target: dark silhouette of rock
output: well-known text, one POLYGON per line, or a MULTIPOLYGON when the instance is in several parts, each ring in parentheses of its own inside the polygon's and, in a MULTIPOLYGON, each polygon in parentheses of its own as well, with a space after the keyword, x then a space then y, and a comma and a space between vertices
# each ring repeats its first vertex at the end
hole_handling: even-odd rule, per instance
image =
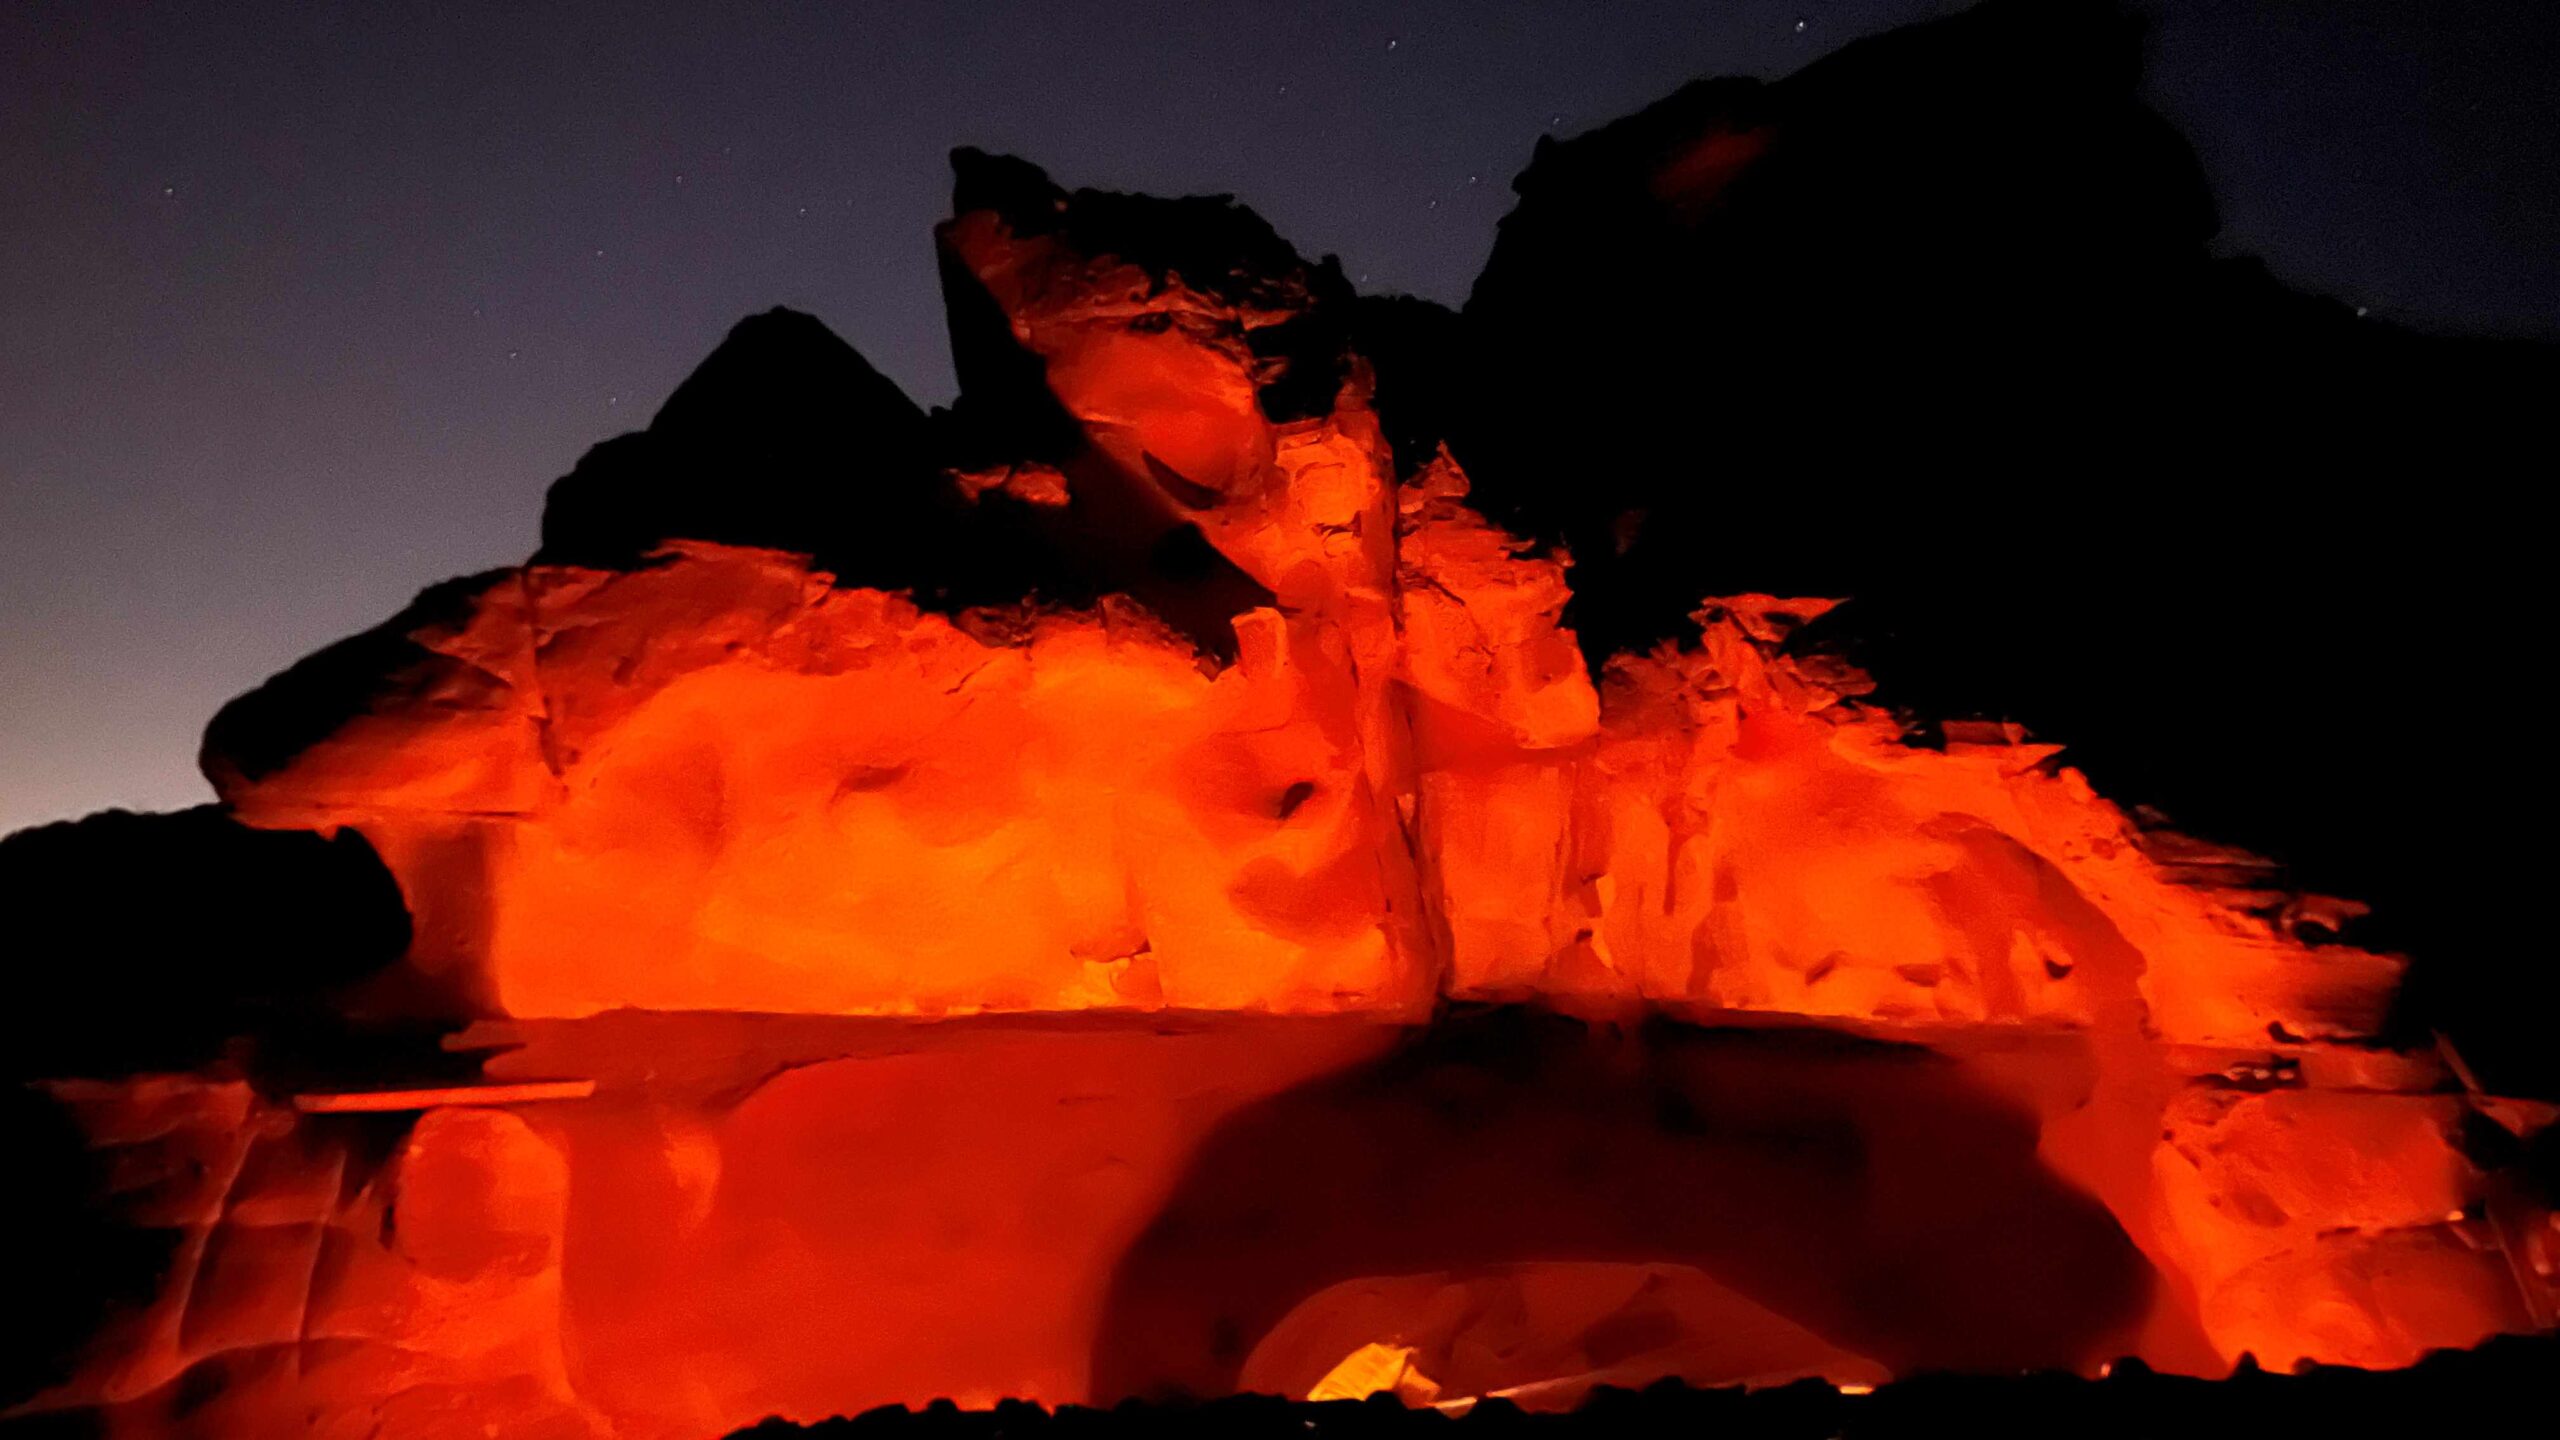
MULTIPOLYGON (((1354 298, 1335 265, 1303 261, 1262 219, 1223 196, 1165 199, 1061 188, 1024 160, 956 151, 954 211, 998 220, 1016 258, 1087 289, 1117 265, 1138 278, 1130 325, 1160 324, 1177 286, 1226 315, 1256 364, 1258 420, 1278 426, 1323 409, 1357 357, 1373 370, 1379 423, 1407 474, 1447 443, 1471 475, 1475 506, 1573 556, 1571 621, 1591 662, 1683 634, 1702 595, 1750 590, 1854 597, 1803 639, 1850 650, 1890 702, 1927 716, 2011 718, 2063 741, 2101 788, 2202 834, 2283 857, 2294 885, 2368 898, 2377 917, 2350 938, 2418 954, 2395 1040, 2447 1030, 2491 1088, 2560 1094, 2560 1070, 2536 1038, 2548 997, 2522 997, 2495 897, 2530 887, 2521 851, 2471 842, 2508 819, 2500 787, 2452 782, 2436 719, 2473 713, 2539 637, 2532 528, 2505 522, 2506 493, 2545 454, 2560 351, 2535 343, 2422 336, 2286 288, 2254 261, 2217 255, 2206 180, 2183 139, 2139 99, 2140 30, 2106 0, 1995 0, 1970 12, 1856 43, 1782 81, 1706 80, 1590 134, 1540 143, 1464 314, 1402 297, 1354 298)), ((1232 653, 1231 616, 1272 596, 1201 535, 1206 489, 1167 464, 1136 473, 1099 452, 944 227, 941 259, 961 398, 929 418, 815 319, 779 310, 745 320, 644 430, 600 445, 551 491, 539 560, 629 569, 665 539, 722 540, 809 553, 844 584, 909 590, 930 609, 1133 594, 1212 655, 1232 653), (995 482, 1022 467, 1075 473, 1054 507, 995 482)), ((487 576, 431 589, 401 618, 315 655, 224 710, 207 733, 207 772, 256 779, 398 692, 468 692, 480 677, 414 637, 456 619, 487 576)))
POLYGON ((925 608, 947 611, 1039 598, 1060 603, 1091 603, 1095 589, 1041 541, 1019 503, 1003 492, 972 497, 953 485, 949 471, 1032 457, 1044 448, 1024 435, 922 410, 822 321, 780 307, 743 320, 669 398, 649 427, 594 446, 548 493, 535 563, 632 570, 668 540, 699 540, 803 553, 843 585, 907 591, 925 608))
POLYGON ((70 1112, 32 1086, 0 1084, 0 1142, 10 1159, 10 1282, 0 1289, 0 1322, 16 1340, 0 1356, 0 1410, 64 1380, 89 1338, 116 1311, 148 1302, 181 1238, 176 1230, 143 1228, 122 1223, 107 1200, 112 1156, 91 1146, 70 1112))
POLYGON ((0 910, 12 916, 14 983, 5 1066, 10 1078, 108 1076, 143 1070, 185 1070, 217 1059, 233 1037, 289 1034, 326 1027, 324 1000, 397 960, 410 943, 410 919, 390 875, 362 835, 249 829, 210 807, 147 816, 118 810, 19 831, 0 839, 0 910))
MULTIPOLYGON (((645 914, 618 946, 599 923, 668 875, 773 881, 723 917, 789 909, 926 829, 980 842, 927 800, 1020 770, 1017 726, 943 765, 859 764, 830 744, 775 744, 770 768, 731 764, 736 732, 884 709, 832 680, 928 631, 962 645, 1031 647, 1038 603, 1096 606, 1095 645, 1151 651, 1176 690, 1251 606, 1416 632, 1450 584, 1534 624, 1468 631, 1471 673, 1575 700, 1477 715, 1397 647, 1266 652, 1349 701, 1309 756, 1439 726, 1436 774, 1540 764, 1590 743, 1597 699, 1553 626, 1565 581, 1466 505, 1571 555, 1569 618, 1593 668, 1666 641, 1692 644, 1702 598, 1752 590, 1858 601, 1801 629, 1791 601, 1731 610, 1706 641, 1612 703, 1681 705, 1779 667, 1782 647, 1843 646, 1916 712, 2017 717, 2118 793, 2297 862, 2300 879, 2380 899, 2422 958, 2396 1041, 2447 1030, 2489 1086, 2552 1092, 2550 1007, 2523 994, 2499 871, 2537 858, 2501 833, 2516 765, 2501 674, 2532 638, 2527 527, 2498 524, 2499 487, 2547 447, 2548 346, 2419 337, 2220 256, 2203 174, 2172 128, 2137 99, 2139 34, 2099 0, 2017 0, 1859 43, 1785 81, 1705 80, 1634 117, 1550 143, 1467 307, 1356 294, 1228 198, 1069 192, 1023 160, 959 151, 952 220, 939 231, 960 398, 928 416, 821 323, 778 309, 740 323, 648 427, 593 449, 550 493, 535 564, 436 586, 379 628, 317 653, 218 715, 205 771, 268 824, 368 824, 458 958, 515 857, 572 854, 581 906, 546 930, 538 898, 509 916, 555 960, 658 964, 652 946, 714 906, 645 914), (543 834, 617 738, 699 740, 649 748, 601 824, 543 834), (812 556, 841 586, 908 592, 961 625, 828 590, 795 560, 736 552, 669 558, 672 541, 812 556), (721 676, 622 732, 679 679, 721 676)), ((2141 1343, 2162 1364, 2208 1366, 2093 1167, 2065 1180, 2043 1116, 1948 1055, 1812 1030, 1713 1032, 1667 1023, 1639 1050, 1548 1015, 1445 1013, 1396 1053, 1245 1103, 1177 1146, 1105 1277, 1090 1394, 1231 1390, 1260 1343, 1302 1312, 1311 1290, 1405 1271, 1668 1259, 1750 1308, 1897 1372, 2083 1364, 2141 1343)), ((0 898, 29 920, 17 1076, 244 1075, 263 1091, 468 1073, 434 1042, 467 999, 366 985, 412 938, 379 854, 354 834, 251 830, 213 811, 93 817, 0 840, 0 898)), ((969 1413, 943 1402, 818 1427, 822 1432, 1379 1434, 1450 1425, 1785 1434, 2264 1432, 2505 1394, 2550 1348, 2498 1346, 2400 1376, 1915 1380, 1868 1397, 1814 1384, 1599 1394, 1577 1419, 1529 1418, 1498 1396, 1462 1421, 1380 1400, 969 1413)), ((1980 919, 1982 975, 2064 978, 2144 958, 2043 854, 1947 808, 1916 827, 1932 842, 1928 921, 1980 919), (2013 922, 2068 912, 2066 945, 2013 922)), ((63 1237, 25 1312, 79 1334, 135 1279, 169 1264, 152 1239, 101 1228, 96 1160, 61 1114, 21 1088, 0 1138, 49 1176, 38 1231, 63 1237)), ((1257 857, 1234 885, 1197 885, 1201 850, 1142 834, 1188 870, 1167 893, 1198 891, 1264 926, 1200 932, 1330 937, 1399 914, 1379 869, 1257 857)), ((2522 1138, 2485 1107, 2463 1145, 2499 1187, 2391 1220, 2475 1277, 2479 1234, 2555 1169, 2550 1129, 2522 1138)), ((1064 953, 1075 984, 1044 991, 1009 973, 966 999, 1017 1009, 1168 1001, 1154 936, 1032 937, 1042 964, 1064 953)), ((1354 788, 1276 767, 1224 730, 1189 795, 1224 833, 1261 835, 1354 788)), ((1764 830, 1769 851, 1849 856, 1806 888, 1802 929, 1859 907, 1854 803, 1817 796, 1764 830)), ((1386 743, 1372 806, 1341 854, 1430 840, 1386 743)), ((2150 1050, 2143 980, 2130 965, 2093 993, 2091 1031, 2150 1050)), ((2164 1113, 2147 1077, 2092 1110, 2120 1122, 2136 1180, 2164 1113)), ((991 661, 937 673, 911 730, 942 738, 991 661)), ((2248 1092, 2240 1109, 2304 1082, 2301 1064, 2238 1065, 2175 1083, 2248 1092)), ((516 1018, 580 1024, 632 990, 565 984, 516 1018)), ((1112 807, 1140 759, 1017 807, 1112 807)), ((710 1010, 748 993, 861 1008, 878 995, 780 988, 663 991, 710 1010)), ((1611 978, 1598 925, 1535 937, 1595 980, 1611 978)), ((823 976, 890 908, 806 932, 823 976)), ((257 1360, 301 1365, 317 1334, 298 1300, 257 1360)), ((2460 1106, 2344 1067, 2321 1093, 2460 1106)), ((1690 790, 1595 813, 1687 822, 1715 811, 1690 790)), ((1755 748, 1804 737, 1739 703, 1723 718, 1755 748)), ((1012 837, 1010 871, 1057 878, 1071 853, 1012 837)), ((2229 1224, 2360 1235, 2311 1214, 2259 1211, 2229 1224)), ((223 1392, 227 1358, 171 1382, 173 1404, 223 1392)), ((42 1383, 67 1351, 28 1350, 0 1394, 42 1383)), ((1561 964, 1520 993, 1620 1000, 1664 993, 1567 989, 1561 964)), ((2371 1198, 2406 1176, 2356 1171, 2320 1201, 2371 1198)), ((913 1002, 917 946, 875 968, 913 1002)), ((2405 1148, 2457 1169, 2425 1113, 2405 1148)), ((934 939, 979 907, 978 890, 929 912, 934 939)), ((1747 909, 1738 865, 1709 871, 1720 904, 1747 909)), ((1693 928, 1690 979, 1731 963, 1693 928)), ((2217 1277, 2282 1306, 2304 1285, 2217 1277)), ((2355 968, 2248 930, 2316 972, 2355 968)), ((1346 1005, 1390 992, 1367 978, 1322 992, 1346 1005)), ((1572 881, 1608 919, 1605 865, 1572 881)), ((722 955, 759 956, 750 926, 721 931, 722 955)), ((1076 711, 1075 736, 1111 731, 1112 707, 1076 711)), ((1895 984, 1934 988, 1935 964, 1892 967, 1895 984)))
MULTIPOLYGON (((2194 158, 2176 132, 2137 99, 2138 33, 2109 3, 1996 3, 1855 44, 1782 81, 1703 80, 1636 115, 1564 142, 1541 141, 1457 336, 1449 434, 1488 512, 1573 548, 1581 633, 1595 658, 1676 634, 1701 581, 1787 593, 1960 592, 2025 607, 2034 585, 2128 566, 2127 584, 2192 563, 2301 572, 2309 548, 2359 532, 2316 460, 2364 459, 2378 440, 2438 456, 2463 452, 2463 429, 2499 418, 2486 390, 2548 354, 2479 344, 2423 341, 2278 286, 2251 262, 2213 259, 2214 210, 2194 158), (2414 395, 2443 407, 2410 414, 2414 395)), ((2170 589, 2212 591, 2250 576, 2176 575, 2170 589)))
POLYGON ((2541 1336, 2493 1338, 2474 1352, 2438 1352, 2408 1370, 2379 1372, 2316 1366, 2297 1374, 2270 1374, 2250 1366, 2226 1381, 2167 1376, 2128 1360, 2097 1381, 2048 1372, 2008 1376, 1919 1376, 1855 1394, 1815 1381, 1757 1389, 1698 1389, 1669 1380, 1638 1390, 1603 1389, 1571 1413, 1530 1416, 1499 1396, 1478 1401, 1458 1416, 1377 1396, 1362 1402, 1302 1402, 1266 1396, 1236 1396, 1200 1403, 1124 1404, 1107 1411, 1066 1405, 1053 1412, 1013 1403, 965 1412, 940 1401, 920 1411, 897 1406, 800 1426, 776 1418, 734 1433, 741 1440, 928 1440, 1004 1440, 1214 1436, 1269 1440, 1365 1440, 1369 1437, 1590 1437, 1715 1435, 1751 1440, 1896 1440, 1953 1434, 2090 1436, 2124 1440, 2162 1436, 2253 1437, 2281 1433, 2368 1435, 2441 1430, 2447 1415, 2477 1416, 2491 1428, 2535 1406, 2560 1355, 2560 1341, 2541 1336))
POLYGON ((1409 477, 1434 457, 1448 436, 1449 417, 1457 410, 1465 377, 1451 361, 1461 340, 1458 316, 1445 307, 1410 295, 1362 296, 1352 323, 1351 349, 1374 368, 1375 406, 1400 472, 1409 477))
POLYGON ((931 591, 946 581, 967 517, 933 462, 926 414, 839 337, 811 316, 779 308, 743 320, 665 403, 647 429, 598 444, 547 495, 537 562, 627 569, 667 539, 696 539, 805 552, 846 583, 931 591))
MULTIPOLYGON (((11 1163, 9 1283, 0 1287, 0 1329, 19 1340, 0 1361, 0 1409, 61 1381, 108 1316, 149 1302, 186 1238, 183 1229, 135 1216, 188 1178, 136 1173, 114 1147, 102 1146, 36 1080, 98 1079, 224 1066, 279 1094, 312 1075, 353 1086, 379 1075, 460 1074, 477 1058, 443 1054, 433 1020, 363 1021, 350 1014, 349 995, 403 955, 411 939, 410 919, 391 876, 362 835, 251 829, 206 806, 164 815, 109 811, 0 836, 0 911, 12 917, 11 993, 0 1074, 0 1145, 11 1163)), ((79 1434, 87 1416, 39 1416, 0 1427, 38 1433, 52 1420, 79 1434)))
POLYGON ((2285 858, 2296 883, 2371 899, 2382 922, 2357 938, 2421 953, 2406 1033, 2458 1029, 2494 1084, 2552 1090, 2560 1078, 2516 1021, 2514 967, 2458 973, 2505 946, 2484 895, 2513 893, 2530 878, 2492 845, 2446 845, 2500 825, 2504 801, 2447 778, 2443 751, 2390 716, 2463 709, 2537 641, 2538 539, 2500 516, 2549 444, 2560 352, 2541 344, 2422 336, 2285 288, 2253 260, 2216 256, 2214 211, 2194 156, 2136 95, 2141 37, 2120 7, 2091 0, 1996 0, 1964 14, 1858 42, 1782 81, 1703 80, 1638 114, 1566 141, 1541 141, 1483 275, 1445 346, 1390 367, 1436 370, 1440 424, 1490 514, 1572 552, 1575 624, 1591 661, 1681 634, 1700 594, 1746 590, 1855 597, 1807 640, 1844 646, 1881 681, 1881 698, 1927 715, 2013 718, 2054 739, 2109 793, 2166 811, 2185 828, 2285 858))

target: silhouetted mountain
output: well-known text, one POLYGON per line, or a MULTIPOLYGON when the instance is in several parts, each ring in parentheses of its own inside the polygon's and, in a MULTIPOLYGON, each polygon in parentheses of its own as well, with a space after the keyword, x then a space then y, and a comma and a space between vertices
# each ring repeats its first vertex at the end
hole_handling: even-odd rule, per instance
POLYGON ((550 489, 543 514, 540 562, 626 568, 668 538, 690 538, 809 552, 853 583, 929 588, 960 519, 928 456, 926 414, 839 337, 808 315, 778 308, 743 320, 666 402, 647 429, 601 443, 550 489))

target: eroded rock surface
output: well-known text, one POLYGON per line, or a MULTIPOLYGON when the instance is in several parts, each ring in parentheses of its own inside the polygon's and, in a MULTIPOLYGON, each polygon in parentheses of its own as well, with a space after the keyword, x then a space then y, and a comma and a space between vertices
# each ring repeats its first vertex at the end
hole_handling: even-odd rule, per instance
POLYGON ((108 1166, 105 1203, 173 1254, 159 1299, 122 1308, 45 1407, 91 1409, 131 1434, 483 1434, 681 1435, 937 1397, 1087 1401, 1268 1383, 1575 1398, 1598 1385, 2146 1361, 2211 1374, 2243 1355, 2384 1365, 2549 1321, 2555 1230, 2519 1159, 2551 1116, 2386 1033, 2402 961, 2338 941, 2353 906, 2288 892, 2261 862, 2112 805, 2056 748, 2007 723, 1914 720, 1837 652, 1842 611, 1737 556, 1835 521, 1844 576, 1947 565, 2043 614, 2071 557, 1997 563, 2031 507, 1992 484, 1903 510, 1862 508, 1873 474, 1802 483, 1771 471, 1806 356, 1851 351, 1885 430, 1815 442, 1825 466, 2099 422, 2059 375, 1986 411, 1884 383, 1923 361, 1908 272, 1939 265, 1980 351, 2112 345, 2160 317, 2088 311, 2134 292, 2205 304, 2207 210, 2177 138, 2134 102, 2113 22, 2010 4, 1861 47, 1772 87, 1720 81, 1537 156, 1485 282, 1463 316, 1361 297, 1231 201, 1066 192, 1025 162, 961 152, 953 218, 937 232, 963 397, 928 417, 810 318, 747 320, 644 432, 602 446, 556 486, 530 563, 456 581, 233 703, 208 728, 204 767, 236 821, 370 848, 410 914, 399 962, 341 997, 354 1020, 462 1028, 396 1099, 270 1048, 228 1068, 52 1084, 108 1166), (1816 296, 1735 278, 1813 230, 1839 288, 1816 296), (1962 243, 2022 213, 2073 242, 2012 266, 1962 243), (1615 309, 1558 288, 1603 263, 1666 287, 1615 309), (1953 215, 1887 263, 1883 216, 1953 215), (471 1086, 535 1082, 548 1098, 502 1107, 471 1086), (1666 364, 1659 326, 1703 338, 1666 364))

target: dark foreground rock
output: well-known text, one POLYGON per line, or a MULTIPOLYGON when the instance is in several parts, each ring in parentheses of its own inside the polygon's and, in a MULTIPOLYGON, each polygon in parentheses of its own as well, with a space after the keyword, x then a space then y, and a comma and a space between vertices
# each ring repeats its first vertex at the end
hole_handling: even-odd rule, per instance
POLYGON ((920 1411, 893 1407, 807 1425, 772 1420, 735 1432, 731 1440, 1031 1440, 1136 1440, 1140 1437, 1228 1437, 1238 1440, 1366 1440, 1371 1437, 1727 1437, 1731 1440, 1916 1440, 1937 1436, 2101 1437, 2105 1440, 2216 1440, 2220 1437, 2433 1435, 2487 1437, 2535 1433, 2537 1413, 2560 1362, 2560 1340, 2543 1336, 2497 1338, 2473 1351, 2438 1353, 2405 1370, 2378 1372, 2327 1366, 2278 1375, 2247 1366, 2224 1381, 2160 1375, 2129 1361, 2099 1381, 2051 1374, 1998 1377, 1923 1376, 1851 1394, 1813 1380, 1771 1389, 1700 1389, 1668 1382, 1637 1390, 1600 1390, 1574 1412, 1533 1414, 1499 1398, 1448 1411, 1408 1407, 1392 1398, 1314 1403, 1245 1395, 1201 1404, 1131 1402, 1108 1410, 1009 1403, 968 1412, 941 1401, 920 1411))

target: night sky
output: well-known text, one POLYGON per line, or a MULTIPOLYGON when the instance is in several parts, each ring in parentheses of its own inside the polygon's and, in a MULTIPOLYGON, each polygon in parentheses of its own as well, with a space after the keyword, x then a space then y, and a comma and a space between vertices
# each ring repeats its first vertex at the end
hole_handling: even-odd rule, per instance
MULTIPOLYGON (((164 809, 210 798, 192 763, 200 727, 221 702, 328 640, 378 622, 430 581, 521 559, 533 547, 543 488, 593 442, 639 424, 739 316, 777 303, 814 312, 927 404, 952 392, 928 230, 947 205, 946 150, 962 142, 1027 155, 1069 185, 1239 195, 1310 253, 1334 252, 1363 287, 1462 301, 1536 135, 1598 125, 1705 73, 1781 74, 1857 35, 1961 6, 1924 0, 1380 5, 1044 3, 751 6, 343 7, 9 5, 0 9, 0 686, 0 830, 113 805, 164 809)), ((2560 7, 2543 0, 2156 0, 2151 98, 2197 142, 2224 209, 2226 248, 2264 255, 2281 277, 2428 329, 2560 335, 2560 7)))

